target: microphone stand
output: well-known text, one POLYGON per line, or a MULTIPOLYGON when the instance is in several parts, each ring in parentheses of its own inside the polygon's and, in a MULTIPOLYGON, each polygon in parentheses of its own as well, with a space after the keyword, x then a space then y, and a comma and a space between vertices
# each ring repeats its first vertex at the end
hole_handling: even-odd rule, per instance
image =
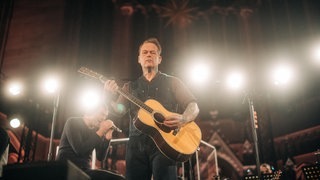
POLYGON ((255 127, 254 114, 254 108, 253 101, 248 94, 249 93, 245 93, 245 97, 243 98, 246 98, 249 106, 250 115, 251 127, 252 133, 254 144, 255 149, 256 167, 257 173, 259 178, 261 177, 260 166, 259 150, 258 143, 257 130, 256 132, 257 127, 255 127))
POLYGON ((54 98, 54 102, 53 105, 54 105, 52 121, 51 130, 50 141, 49 146, 48 159, 47 159, 48 161, 52 160, 52 150, 53 142, 55 127, 57 113, 59 102, 60 94, 60 90, 58 90, 58 92, 56 94, 54 98))

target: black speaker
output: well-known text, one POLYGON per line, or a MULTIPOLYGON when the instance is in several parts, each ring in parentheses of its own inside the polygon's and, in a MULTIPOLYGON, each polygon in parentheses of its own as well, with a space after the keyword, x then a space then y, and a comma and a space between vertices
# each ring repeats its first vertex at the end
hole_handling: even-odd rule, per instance
POLYGON ((3 175, 2 179, 7 180, 23 180, 27 179, 34 180, 90 180, 90 177, 70 161, 64 162, 53 161, 51 162, 37 162, 27 163, 13 164, 9 164, 3 167, 3 175))

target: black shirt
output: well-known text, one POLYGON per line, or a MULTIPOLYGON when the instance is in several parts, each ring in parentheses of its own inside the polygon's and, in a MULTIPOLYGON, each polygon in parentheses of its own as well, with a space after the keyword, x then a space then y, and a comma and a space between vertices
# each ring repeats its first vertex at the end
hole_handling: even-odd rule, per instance
POLYGON ((103 160, 110 142, 103 138, 99 137, 96 133, 97 129, 90 129, 84 122, 83 118, 72 118, 67 121, 64 127, 62 135, 60 141, 59 150, 57 160, 69 160, 76 164, 79 168, 86 169, 90 168, 91 155, 94 148, 96 149, 97 159, 101 161, 103 160))

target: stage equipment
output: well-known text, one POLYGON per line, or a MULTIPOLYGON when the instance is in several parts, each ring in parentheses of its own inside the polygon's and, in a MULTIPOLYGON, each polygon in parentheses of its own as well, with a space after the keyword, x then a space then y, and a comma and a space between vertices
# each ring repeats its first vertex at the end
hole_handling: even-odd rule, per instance
POLYGON ((261 177, 260 166, 259 148, 258 144, 257 129, 258 127, 256 123, 255 122, 254 112, 255 112, 254 108, 253 101, 250 96, 250 94, 246 93, 245 92, 244 100, 247 99, 248 105, 249 106, 250 118, 252 134, 252 137, 254 142, 255 150, 256 168, 258 177, 261 177))
MULTIPOLYGON (((201 139, 201 143, 211 148, 212 148, 213 151, 211 152, 214 153, 215 165, 216 177, 215 175, 214 179, 220 179, 219 176, 218 164, 217 153, 216 148, 212 145, 202 140, 201 139)), ((196 154, 197 156, 197 163, 198 179, 200 179, 200 171, 198 157, 198 153, 196 154)))
POLYGON ((60 94, 60 90, 58 90, 55 95, 54 100, 53 106, 53 110, 52 123, 51 128, 50 141, 49 146, 48 159, 46 160, 51 161, 53 158, 52 157, 53 141, 55 128, 56 120, 57 113, 58 109, 60 94))
POLYGON ((88 180, 91 178, 79 168, 70 161, 64 162, 53 161, 51 162, 33 162, 13 164, 9 164, 3 167, 3 180, 23 180, 27 179, 38 180, 58 180, 56 179, 63 180, 88 180))

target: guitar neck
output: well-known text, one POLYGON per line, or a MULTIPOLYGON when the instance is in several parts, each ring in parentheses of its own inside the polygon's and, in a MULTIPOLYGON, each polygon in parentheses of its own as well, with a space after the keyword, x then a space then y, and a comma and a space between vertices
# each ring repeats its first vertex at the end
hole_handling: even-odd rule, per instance
POLYGON ((124 91, 120 89, 118 89, 117 92, 124 97, 139 107, 149 112, 150 113, 154 112, 153 111, 153 109, 145 104, 145 103, 140 100, 134 96, 130 94, 129 93, 124 91))
MULTIPOLYGON (((137 98, 129 93, 122 90, 123 89, 118 88, 117 90, 117 94, 118 93, 136 105, 140 108, 145 110, 150 113, 154 112, 153 111, 153 109, 137 98)), ((83 74, 94 78, 100 80, 100 82, 105 83, 108 79, 103 76, 103 75, 89 69, 85 67, 82 67, 77 71, 83 74)))
MULTIPOLYGON (((127 99, 131 102, 138 106, 138 107, 143 109, 149 112, 150 113, 154 112, 153 111, 153 109, 145 104, 145 103, 140 100, 131 94, 122 90, 123 89, 118 88, 117 90, 117 94, 118 93, 127 99)), ((103 81, 103 83, 107 81, 107 79, 101 75, 99 78, 102 83, 103 81)))

